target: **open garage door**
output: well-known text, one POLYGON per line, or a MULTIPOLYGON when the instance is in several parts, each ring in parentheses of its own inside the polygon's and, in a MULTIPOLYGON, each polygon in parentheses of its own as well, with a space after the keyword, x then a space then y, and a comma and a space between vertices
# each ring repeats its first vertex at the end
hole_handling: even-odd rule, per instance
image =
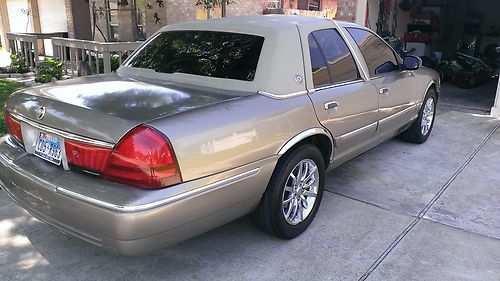
POLYGON ((500 9, 500 0, 479 0, 475 1, 461 0, 362 0, 357 3, 367 7, 365 11, 358 6, 357 21, 364 24, 384 37, 397 49, 404 50, 424 58, 424 65, 435 68, 443 74, 442 102, 450 105, 468 110, 475 110, 497 114, 500 102, 498 86, 498 70, 500 66, 500 18, 497 13, 500 9))

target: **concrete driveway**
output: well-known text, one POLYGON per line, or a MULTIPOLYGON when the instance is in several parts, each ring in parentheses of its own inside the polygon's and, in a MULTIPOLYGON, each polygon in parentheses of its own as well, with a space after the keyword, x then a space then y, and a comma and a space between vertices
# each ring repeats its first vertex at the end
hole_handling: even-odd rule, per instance
POLYGON ((14 204, 0 190, 0 280, 274 280, 500 280, 500 121, 479 113, 469 113, 441 105, 438 110, 437 122, 431 137, 425 145, 415 145, 393 140, 374 149, 328 174, 325 195, 317 218, 306 233, 291 241, 280 240, 258 231, 248 217, 243 218, 198 237, 145 257, 129 258, 108 253, 94 246, 63 234, 31 217, 14 204))

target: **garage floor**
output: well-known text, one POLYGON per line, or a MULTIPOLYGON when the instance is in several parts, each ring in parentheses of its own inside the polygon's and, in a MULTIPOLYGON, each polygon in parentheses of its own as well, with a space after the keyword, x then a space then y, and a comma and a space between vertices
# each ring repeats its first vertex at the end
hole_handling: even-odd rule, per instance
POLYGON ((495 101, 496 91, 498 83, 498 79, 493 79, 487 83, 476 88, 470 89, 461 89, 451 83, 443 83, 441 91, 441 97, 440 104, 447 105, 452 108, 464 111, 470 111, 489 112, 495 101))
POLYGON ((475 107, 472 111, 460 106, 448 107, 446 95, 440 105, 433 134, 425 145, 415 145, 393 140, 374 149, 328 174, 325 195, 317 218, 306 233, 291 241, 280 240, 260 232, 254 227, 248 216, 198 237, 146 257, 131 258, 114 255, 74 238, 69 237, 33 219, 14 204, 0 190, 0 280, 257 280, 392 280, 500 280, 500 120, 488 117, 475 107))

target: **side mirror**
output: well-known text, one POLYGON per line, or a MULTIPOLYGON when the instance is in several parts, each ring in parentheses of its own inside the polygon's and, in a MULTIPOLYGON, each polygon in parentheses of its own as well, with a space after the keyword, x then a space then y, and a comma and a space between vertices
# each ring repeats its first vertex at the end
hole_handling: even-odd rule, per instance
POLYGON ((413 56, 409 55, 411 56, 405 56, 403 60, 403 66, 405 70, 415 70, 419 69, 422 65, 422 59, 417 56, 413 56))

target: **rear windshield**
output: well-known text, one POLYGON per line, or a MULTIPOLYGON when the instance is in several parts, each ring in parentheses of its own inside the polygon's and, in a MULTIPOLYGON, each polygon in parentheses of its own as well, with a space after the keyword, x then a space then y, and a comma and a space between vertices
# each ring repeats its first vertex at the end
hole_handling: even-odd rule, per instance
POLYGON ((128 66, 151 69, 163 73, 184 73, 205 76, 250 81, 254 79, 257 66, 264 40, 264 38, 259 36, 225 32, 203 31, 170 31, 162 33, 151 41, 137 54, 129 61, 128 66))

